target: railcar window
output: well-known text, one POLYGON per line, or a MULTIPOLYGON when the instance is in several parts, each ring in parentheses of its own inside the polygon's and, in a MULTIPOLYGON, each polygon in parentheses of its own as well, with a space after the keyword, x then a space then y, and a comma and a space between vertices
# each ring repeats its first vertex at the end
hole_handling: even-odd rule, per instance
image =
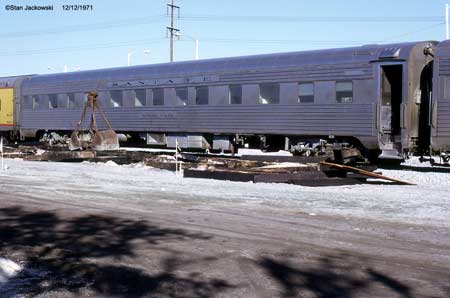
POLYGON ((261 104, 279 104, 280 90, 279 84, 274 84, 270 83, 272 84, 259 84, 259 96, 258 103, 261 104))
POLYGON ((119 108, 123 106, 123 92, 121 91, 110 91, 110 103, 112 108, 119 108))
POLYGON ((77 106, 75 98, 75 94, 67 94, 67 98, 66 96, 67 101, 66 105, 68 109, 73 109, 77 108, 77 106))
POLYGON ((32 109, 33 107, 32 101, 32 97, 30 96, 24 96, 24 108, 27 109, 32 109))
POLYGON ((153 89, 153 105, 158 106, 163 106, 164 104, 164 89, 160 88, 156 89, 153 89))
POLYGON ((188 102, 188 89, 185 87, 181 88, 175 88, 176 98, 176 105, 181 106, 186 106, 188 102))
POLYGON ((146 90, 144 89, 138 89, 134 90, 134 106, 137 107, 141 107, 146 105, 146 90))
POLYGON ((208 103, 208 87, 204 86, 200 87, 197 87, 195 88, 196 92, 196 104, 199 105, 207 105, 208 103))
POLYGON ((299 83, 298 94, 298 102, 301 103, 309 103, 314 102, 314 84, 312 83, 299 83))
POLYGON ((49 103, 49 109, 54 109, 58 108, 58 98, 56 94, 50 94, 49 96, 49 100, 48 105, 49 103))
POLYGON ((37 95, 33 95, 32 98, 32 109, 35 110, 39 109, 39 96, 37 95))
POLYGON ((229 88, 229 103, 232 104, 242 104, 242 86, 240 85, 230 85, 229 88))
POLYGON ((342 103, 351 103, 353 100, 353 83, 351 82, 336 82, 336 98, 337 102, 342 103))

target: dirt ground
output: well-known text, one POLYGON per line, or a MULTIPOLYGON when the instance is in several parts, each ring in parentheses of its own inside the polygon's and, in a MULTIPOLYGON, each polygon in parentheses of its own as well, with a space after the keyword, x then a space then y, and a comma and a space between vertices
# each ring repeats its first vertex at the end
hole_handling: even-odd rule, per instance
POLYGON ((0 297, 246 297, 315 297, 320 298, 343 297, 409 297, 450 298, 450 230, 445 226, 404 223, 341 215, 318 214, 302 212, 297 209, 249 206, 232 204, 219 206, 195 203, 194 199, 182 200, 183 194, 148 195, 145 202, 122 195, 120 203, 98 204, 106 198, 95 186, 95 182, 78 193, 72 193, 76 182, 58 183, 55 197, 43 190, 50 182, 33 175, 33 181, 18 177, 0 177, 0 256, 20 264, 24 269, 15 276, 0 284, 0 297), (180 200, 175 200, 170 196, 179 196, 180 200))

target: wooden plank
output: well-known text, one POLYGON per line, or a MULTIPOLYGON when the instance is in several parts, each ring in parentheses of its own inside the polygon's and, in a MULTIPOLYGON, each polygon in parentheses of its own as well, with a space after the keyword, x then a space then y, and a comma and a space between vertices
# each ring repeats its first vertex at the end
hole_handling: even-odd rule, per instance
POLYGON ((291 181, 304 180, 316 180, 327 179, 326 174, 321 171, 314 170, 316 171, 306 171, 291 173, 267 173, 255 174, 254 179, 254 183, 291 183, 291 181))
POLYGON ((340 169, 349 171, 355 173, 367 176, 367 177, 381 179, 390 181, 394 182, 398 184, 407 185, 415 185, 415 184, 408 182, 389 177, 371 172, 367 171, 357 168, 345 165, 337 164, 323 161, 319 164, 323 165, 340 169))
POLYGON ((237 171, 230 171, 208 170, 203 170, 185 169, 183 172, 183 177, 196 178, 202 178, 211 179, 224 180, 235 181, 248 182, 254 180, 254 173, 245 172, 237 171))

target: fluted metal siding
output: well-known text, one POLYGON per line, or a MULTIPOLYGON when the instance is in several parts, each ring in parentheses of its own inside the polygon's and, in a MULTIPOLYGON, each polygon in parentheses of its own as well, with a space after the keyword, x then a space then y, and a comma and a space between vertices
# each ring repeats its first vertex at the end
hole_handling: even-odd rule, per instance
MULTIPOLYGON (((143 88, 175 87, 180 86, 205 85, 211 86, 229 84, 245 84, 258 83, 267 81, 276 82, 291 82, 300 81, 353 80, 358 79, 360 80, 373 78, 373 73, 372 66, 368 61, 365 63, 353 63, 322 65, 311 66, 305 67, 299 66, 294 69, 290 68, 286 69, 279 68, 275 70, 262 67, 250 72, 239 72, 239 70, 229 69, 217 70, 217 73, 208 73, 204 75, 218 75, 218 80, 213 82, 189 84, 177 84, 167 85, 167 84, 148 86, 143 88)), ((87 92, 93 90, 101 91, 108 90, 107 86, 107 82, 113 82, 114 80, 108 80, 104 79, 99 81, 92 77, 92 80, 54 82, 50 81, 43 83, 26 82, 23 86, 23 95, 47 94, 66 93, 87 92)), ((199 75, 196 73, 187 74, 183 73, 168 77, 173 79, 199 75)), ((149 68, 149 75, 139 77, 146 80, 160 78, 154 76, 153 69, 149 68)), ((109 76, 105 72, 105 78, 109 76)), ((136 89, 136 87, 130 87, 130 89, 136 89)), ((122 87, 120 90, 127 89, 122 87)), ((114 78, 117 80, 121 78, 114 78)))
MULTIPOLYGON (((432 98, 437 102, 436 127, 432 135, 432 143, 439 149, 450 150, 450 99, 446 93, 448 86, 440 86, 440 84, 435 84, 433 87, 435 93, 432 98)), ((441 81, 448 85, 448 79, 450 76, 450 44, 447 42, 442 42, 437 48, 436 52, 437 72, 435 70, 434 74, 440 77, 435 78, 435 82, 441 81)))
MULTIPOLYGON (((295 134, 324 135, 333 134, 337 135, 372 136, 372 132, 374 120, 374 110, 372 104, 299 104, 295 105, 228 106, 207 106, 165 107, 161 108, 147 107, 128 109, 106 109, 106 114, 114 129, 122 131, 200 132, 209 133, 252 133, 295 134)), ((53 110, 24 111, 23 129, 52 129, 69 130, 73 129, 80 116, 80 110, 70 110, 57 109, 53 110)), ((99 127, 105 127, 101 118, 97 116, 99 127)))
POLYGON ((446 57, 439 57, 438 64, 439 62, 439 75, 442 76, 450 76, 450 57, 448 56, 446 57))
POLYGON ((450 146, 450 100, 442 100, 438 102, 437 117, 437 136, 439 137, 443 137, 448 138, 448 143, 450 146))

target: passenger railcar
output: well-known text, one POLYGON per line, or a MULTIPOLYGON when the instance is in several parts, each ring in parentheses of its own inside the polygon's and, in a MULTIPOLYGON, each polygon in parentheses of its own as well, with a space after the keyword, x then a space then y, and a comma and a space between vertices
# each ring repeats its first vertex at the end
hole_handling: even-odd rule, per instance
POLYGON ((433 91, 430 122, 431 126, 431 146, 435 151, 448 152, 450 151, 450 41, 443 41, 437 47, 435 53, 435 65, 433 75, 433 91))
MULTIPOLYGON (((101 105, 115 130, 145 139, 147 144, 174 147, 176 138, 182 147, 224 150, 230 150, 238 146, 255 146, 272 149, 286 149, 300 153, 322 150, 326 143, 338 146, 349 144, 367 153, 376 152, 383 158, 400 159, 406 153, 428 150, 430 145, 445 149, 450 143, 450 130, 441 130, 429 127, 435 116, 438 122, 450 125, 448 116, 438 108, 450 110, 440 99, 432 99, 438 104, 431 108, 434 49, 438 42, 416 42, 389 45, 371 45, 359 47, 203 60, 35 76, 22 79, 17 90, 17 114, 14 129, 22 137, 35 137, 46 131, 69 135, 79 120, 82 106, 88 91, 98 91, 101 105)), ((435 53, 442 56, 442 65, 446 65, 445 54, 450 58, 447 43, 441 43, 435 53)), ((435 85, 442 74, 440 65, 434 72, 435 85)))

